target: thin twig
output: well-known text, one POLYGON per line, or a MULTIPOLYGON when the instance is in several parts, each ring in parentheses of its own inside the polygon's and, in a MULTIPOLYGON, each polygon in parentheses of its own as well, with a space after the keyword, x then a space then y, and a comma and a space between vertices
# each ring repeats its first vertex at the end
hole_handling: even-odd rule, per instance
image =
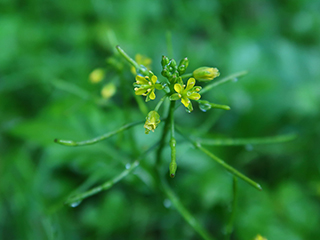
POLYGON ((206 92, 219 85, 227 82, 238 78, 247 74, 249 72, 247 71, 243 71, 236 73, 223 78, 222 79, 212 83, 204 87, 200 92, 200 94, 204 94, 206 92))
POLYGON ((137 125, 140 124, 144 123, 146 121, 142 120, 144 121, 140 121, 127 124, 123 126, 118 129, 105 134, 101 136, 97 137, 93 139, 82 141, 77 142, 72 140, 67 140, 55 139, 54 142, 66 146, 70 146, 72 147, 77 146, 90 145, 106 139, 125 130, 137 125))

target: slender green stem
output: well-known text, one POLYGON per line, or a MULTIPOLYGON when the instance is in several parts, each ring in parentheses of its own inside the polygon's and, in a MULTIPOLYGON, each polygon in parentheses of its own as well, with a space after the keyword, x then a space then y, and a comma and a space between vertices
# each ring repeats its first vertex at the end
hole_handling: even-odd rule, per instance
POLYGON ((185 220, 203 239, 208 240, 214 240, 214 238, 210 236, 210 235, 202 226, 190 212, 184 207, 179 199, 176 195, 164 180, 162 182, 162 187, 165 194, 172 203, 173 205, 185 220))
POLYGON ((187 78, 193 77, 193 73, 187 73, 189 74, 184 74, 180 76, 182 79, 187 78))
MULTIPOLYGON (((173 115, 175 108, 175 101, 171 101, 168 116, 165 121, 165 124, 160 141, 159 147, 157 151, 156 157, 155 174, 156 180, 159 184, 159 187, 170 201, 171 201, 173 205, 185 220, 203 239, 208 240, 213 240, 208 233, 201 225, 190 213, 182 204, 178 198, 168 185, 163 177, 161 176, 160 171, 161 154, 163 150, 165 144, 165 140, 167 135, 169 131, 169 126, 173 121, 173 115)), ((172 135, 172 128, 174 128, 174 124, 171 124, 171 137, 172 135)), ((174 132, 173 135, 174 137, 174 132)), ((171 140, 170 143, 171 145, 171 140)))
POLYGON ((233 231, 233 227, 235 218, 237 205, 238 197, 238 181, 236 177, 234 175, 233 180, 233 199, 232 204, 231 215, 228 223, 226 227, 226 240, 229 240, 233 231))
POLYGON ((116 48, 121 55, 133 66, 137 69, 140 69, 141 67, 138 63, 133 60, 119 45, 117 46, 116 47, 116 48))
POLYGON ((174 108, 175 102, 176 101, 170 101, 170 106, 168 116, 165 121, 165 123, 162 134, 160 141, 159 147, 156 154, 156 162, 155 166, 157 170, 160 166, 162 151, 164 147, 165 143, 165 140, 169 130, 170 121, 170 117, 172 105, 174 108))
POLYGON ((97 137, 93 139, 78 142, 71 140, 67 140, 55 139, 54 142, 66 146, 70 146, 72 147, 77 146, 90 145, 106 139, 112 136, 130 128, 139 124, 141 124, 145 122, 144 120, 142 121, 140 121, 127 124, 123 126, 118 129, 105 134, 101 136, 97 137))
POLYGON ((216 156, 206 149, 201 146, 200 144, 196 144, 197 148, 203 152, 208 156, 210 157, 222 166, 228 171, 234 175, 240 178, 252 186, 261 191, 262 189, 260 185, 235 169, 226 163, 221 159, 216 156))
POLYGON ((179 131, 178 131, 180 134, 190 142, 197 148, 215 161, 223 167, 232 174, 240 178, 252 186, 261 191, 262 189, 260 185, 249 178, 234 168, 229 165, 209 151, 201 146, 201 144, 192 140, 191 138, 186 136, 179 131))
POLYGON ((269 144, 276 143, 285 142, 293 140, 297 137, 295 134, 290 134, 286 135, 281 135, 273 137, 253 138, 243 138, 233 139, 229 138, 225 139, 204 139, 198 138, 197 141, 198 142, 205 145, 226 146, 246 145, 251 144, 251 145, 264 144, 269 144))
POLYGON ((200 94, 204 94, 206 92, 219 85, 227 82, 238 78, 247 74, 249 72, 247 71, 242 71, 237 73, 236 73, 228 76, 210 84, 203 88, 200 92, 200 94))
POLYGON ((71 206, 75 206, 77 205, 83 200, 102 191, 107 190, 113 186, 115 184, 121 180, 134 170, 134 169, 138 167, 141 160, 142 159, 150 152, 158 146, 159 142, 155 144, 142 154, 128 167, 118 175, 102 184, 83 193, 78 194, 70 197, 66 200, 65 204, 71 204, 71 206))
POLYGON ((216 108, 226 110, 230 110, 230 106, 226 105, 217 104, 213 103, 210 103, 210 104, 212 108, 216 108))
POLYGON ((157 111, 157 113, 159 109, 164 101, 168 96, 166 95, 164 96, 163 96, 157 104, 154 110, 155 111, 157 111))
POLYGON ((174 131, 175 131, 174 122, 174 118, 175 102, 177 101, 173 101, 173 103, 170 107, 170 130, 171 136, 170 140, 171 156, 171 161, 169 167, 170 173, 170 177, 175 177, 175 173, 177 168, 176 159, 176 141, 174 131))

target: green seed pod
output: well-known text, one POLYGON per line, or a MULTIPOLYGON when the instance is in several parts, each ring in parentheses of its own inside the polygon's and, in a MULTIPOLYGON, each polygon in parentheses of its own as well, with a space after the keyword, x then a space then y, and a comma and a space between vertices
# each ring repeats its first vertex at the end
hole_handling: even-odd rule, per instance
POLYGON ((169 61, 168 57, 164 56, 162 56, 161 63, 161 64, 163 68, 167 65, 169 64, 169 61))
POLYGON ((219 70, 216 68, 204 67, 200 67, 193 72, 193 76, 196 80, 201 81, 207 82, 212 80, 220 75, 219 70))
POLYGON ((176 170, 177 170, 177 166, 176 162, 171 162, 169 166, 170 176, 172 178, 176 177, 175 176, 176 170))

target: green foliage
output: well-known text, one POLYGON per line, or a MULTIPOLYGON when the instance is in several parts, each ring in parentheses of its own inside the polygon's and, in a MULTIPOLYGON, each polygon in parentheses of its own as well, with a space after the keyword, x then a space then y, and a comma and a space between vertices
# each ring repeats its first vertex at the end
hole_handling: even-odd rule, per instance
MULTIPOLYGON (((205 83, 201 91, 207 101, 230 106, 231 111, 212 109, 204 114, 195 107, 193 114, 189 114, 181 107, 176 110, 176 123, 197 140, 273 136, 296 132, 300 136, 293 142, 267 145, 205 146, 209 150, 243 173, 261 184, 263 191, 259 192, 240 181, 238 185, 237 211, 234 217, 234 229, 231 239, 252 239, 259 234, 269 239, 316 239, 320 233, 318 227, 320 213, 319 150, 317 143, 320 136, 319 120, 320 86, 319 54, 320 40, 318 1, 299 1, 285 2, 244 0, 240 1, 146 1, 142 0, 116 1, 97 0, 75 3, 68 1, 35 2, 31 1, 1 1, 0 35, 0 239, 199 239, 198 235, 177 211, 174 204, 177 199, 209 233, 221 240, 231 215, 228 209, 232 204, 232 177, 207 156, 194 149, 178 133, 176 152, 178 171, 175 179, 165 179, 175 195, 166 198, 157 188, 152 171, 156 161, 154 154, 148 154, 132 172, 107 191, 87 199, 75 208, 63 204, 70 193, 81 193, 108 181, 126 170, 126 166, 161 139, 162 124, 153 134, 146 135, 141 124, 97 144, 75 148, 69 148, 55 144, 52 139, 59 138, 80 141, 111 132, 130 122, 144 120, 146 113, 140 114, 144 103, 135 103, 132 85, 134 78, 129 71, 119 76, 119 72, 128 69, 126 63, 117 63, 111 57, 116 51, 114 47, 119 44, 131 53, 141 53, 155 60, 151 66, 154 72, 161 72, 159 57, 164 54, 179 59, 187 56, 190 61, 188 69, 194 69, 200 66, 217 66, 221 74, 217 81, 232 73, 248 70, 249 74, 238 82, 232 81, 204 93, 205 83), (87 78, 95 68, 105 68, 105 82, 114 82, 117 90, 112 98, 104 99, 100 93, 104 83, 92 84, 87 78), (166 48, 167 30, 172 34, 172 50, 166 48), (105 63, 107 57, 108 66, 114 64, 118 70, 109 69, 105 63), (124 82, 130 82, 125 90, 119 87, 124 82), (125 102, 132 102, 124 112, 125 102)), ((168 175, 168 164, 170 160, 170 147, 165 147, 161 157, 165 160, 159 167, 162 176, 168 175)))

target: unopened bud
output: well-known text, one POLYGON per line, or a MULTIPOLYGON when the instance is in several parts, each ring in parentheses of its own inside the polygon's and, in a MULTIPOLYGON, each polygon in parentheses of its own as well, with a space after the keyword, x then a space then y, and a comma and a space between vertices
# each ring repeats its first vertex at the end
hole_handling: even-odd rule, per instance
POLYGON ((193 76, 196 80, 200 81, 204 81, 204 82, 212 80, 220 75, 219 70, 216 68, 204 67, 200 67, 193 72, 193 76))
POLYGON ((179 64, 178 69, 180 75, 182 75, 186 70, 189 64, 189 61, 187 57, 183 59, 182 59, 179 64))
POLYGON ((169 60, 168 57, 164 56, 162 56, 161 63, 162 67, 163 67, 169 64, 169 60))

